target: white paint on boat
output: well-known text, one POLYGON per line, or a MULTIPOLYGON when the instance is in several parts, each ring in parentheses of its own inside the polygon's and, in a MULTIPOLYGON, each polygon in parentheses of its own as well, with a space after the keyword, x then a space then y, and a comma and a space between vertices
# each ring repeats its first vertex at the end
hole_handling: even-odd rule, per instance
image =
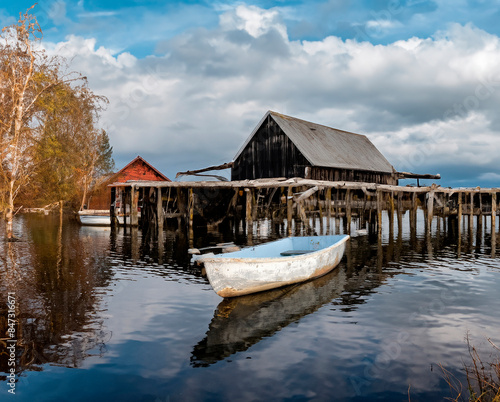
POLYGON ((214 256, 199 256, 197 260, 203 262, 210 283, 216 293, 222 297, 233 297, 258 292, 304 281, 324 275, 337 266, 343 256, 348 235, 332 235, 330 236, 290 237, 253 247, 244 248, 240 251, 214 256), (281 256, 281 252, 294 250, 309 251, 306 253, 297 255, 281 256))
POLYGON ((78 216, 81 224, 91 226, 110 226, 111 222, 110 218, 109 211, 93 210, 84 210, 78 212, 78 216))

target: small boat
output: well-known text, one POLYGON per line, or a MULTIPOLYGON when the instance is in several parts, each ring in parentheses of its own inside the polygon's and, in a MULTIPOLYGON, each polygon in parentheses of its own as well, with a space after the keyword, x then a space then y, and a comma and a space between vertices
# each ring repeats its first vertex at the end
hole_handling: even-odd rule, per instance
POLYGON ((110 226, 111 224, 110 215, 109 210, 82 210, 78 212, 79 220, 82 225, 97 226, 110 226))
POLYGON ((196 260, 203 263, 210 283, 216 293, 222 297, 231 297, 244 295, 280 287, 287 285, 306 281, 326 274, 338 265, 344 253, 345 244, 350 237, 347 235, 331 235, 327 236, 290 237, 228 253, 217 255, 209 254, 197 256, 196 260))

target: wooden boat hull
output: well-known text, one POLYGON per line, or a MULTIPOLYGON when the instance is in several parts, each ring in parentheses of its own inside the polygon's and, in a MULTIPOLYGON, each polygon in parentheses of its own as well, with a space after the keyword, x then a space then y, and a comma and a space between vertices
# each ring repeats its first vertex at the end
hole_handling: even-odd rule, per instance
POLYGON ((344 253, 345 245, 350 236, 337 236, 291 237, 240 251, 219 256, 202 257, 198 260, 203 262, 210 283, 216 293, 222 297, 231 297, 244 295, 276 288, 287 285, 301 282, 321 276, 329 272, 338 265, 344 253), (280 251, 289 250, 308 250, 308 254, 284 256, 280 256, 280 251))

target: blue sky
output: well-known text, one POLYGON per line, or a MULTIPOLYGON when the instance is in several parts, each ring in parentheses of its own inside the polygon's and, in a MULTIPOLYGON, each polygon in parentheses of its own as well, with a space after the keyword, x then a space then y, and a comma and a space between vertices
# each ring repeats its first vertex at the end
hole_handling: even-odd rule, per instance
MULTIPOLYGON (((110 104, 101 121, 110 134, 118 168, 139 154, 172 178, 177 171, 200 168, 229 161, 268 109, 330 126, 367 135, 398 170, 442 174, 441 184, 448 186, 500 186, 500 170, 496 156, 500 147, 500 6, 497 1, 482 0, 290 1, 172 1, 40 0, 34 10, 44 32, 44 47, 71 60, 71 67, 87 76, 93 91, 109 98, 110 104)), ((1 1, 0 22, 2 26, 14 23, 19 13, 32 5, 31 1, 1 1)))

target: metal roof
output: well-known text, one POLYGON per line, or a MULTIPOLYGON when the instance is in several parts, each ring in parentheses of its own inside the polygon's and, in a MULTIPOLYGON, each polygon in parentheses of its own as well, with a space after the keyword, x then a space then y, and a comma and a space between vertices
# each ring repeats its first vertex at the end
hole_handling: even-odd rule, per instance
POLYGON ((366 136, 336 129, 277 113, 269 110, 234 158, 235 161, 266 119, 270 115, 273 119, 296 146, 312 166, 371 171, 389 173, 393 173, 393 167, 366 136))

